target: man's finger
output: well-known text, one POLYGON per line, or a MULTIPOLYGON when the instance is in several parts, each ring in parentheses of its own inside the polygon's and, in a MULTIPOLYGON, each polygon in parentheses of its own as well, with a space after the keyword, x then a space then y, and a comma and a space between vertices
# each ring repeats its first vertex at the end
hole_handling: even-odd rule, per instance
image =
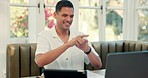
POLYGON ((90 35, 80 35, 81 38, 88 37, 90 35))

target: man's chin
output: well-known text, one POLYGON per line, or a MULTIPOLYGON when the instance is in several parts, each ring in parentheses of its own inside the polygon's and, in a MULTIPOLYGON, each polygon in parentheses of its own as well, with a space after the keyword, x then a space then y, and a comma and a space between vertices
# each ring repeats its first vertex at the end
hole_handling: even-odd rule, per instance
POLYGON ((64 26, 65 31, 66 30, 69 30, 71 28, 68 26, 64 26))
POLYGON ((69 29, 70 27, 70 25, 67 25, 64 27, 69 29))
POLYGON ((67 30, 68 30, 71 28, 69 27, 64 28, 67 30))

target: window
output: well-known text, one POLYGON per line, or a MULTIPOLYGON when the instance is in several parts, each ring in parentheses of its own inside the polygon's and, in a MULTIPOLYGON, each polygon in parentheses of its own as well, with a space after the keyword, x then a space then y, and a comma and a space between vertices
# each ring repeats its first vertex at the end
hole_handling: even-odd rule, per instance
POLYGON ((60 0, 45 0, 45 11, 44 9, 45 13, 45 29, 51 28, 55 25, 55 21, 53 15, 54 10, 55 12, 55 7, 56 3, 60 0))
POLYGON ((99 19, 100 19, 99 17, 101 16, 99 16, 101 12, 101 7, 100 9, 101 3, 100 5, 100 0, 79 0, 79 5, 80 3, 79 8, 79 27, 78 27, 80 31, 84 33, 84 34, 88 34, 89 35, 88 39, 91 41, 98 41, 99 39, 99 22, 100 24, 99 19))
MULTIPOLYGON (((148 21, 147 16, 148 18, 148 1, 146 0, 95 0, 70 0, 73 2, 75 9, 75 15, 73 24, 75 25, 73 29, 77 29, 85 34, 89 34, 88 40, 91 41, 101 41, 108 40, 106 41, 115 40, 131 40, 148 41, 148 25, 146 21, 148 21)), ((55 8, 55 4, 60 0, 10 0, 10 42, 35 42, 36 40, 36 36, 39 32, 45 28, 46 29, 53 27, 55 24, 55 20, 53 17, 53 13, 55 8)))
POLYGON ((23 43, 32 42, 36 42, 36 37, 39 32, 43 30, 45 29, 43 28, 47 29, 53 27, 55 24, 53 16, 54 9, 55 5, 59 0, 37 0, 39 1, 33 0, 10 0, 10 43, 23 43))
POLYGON ((105 34, 106 32, 105 37, 106 35, 105 40, 122 40, 123 38, 123 23, 125 15, 125 13, 124 9, 125 11, 124 6, 125 8, 124 0, 110 0, 106 1, 106 8, 107 6, 106 11, 106 25, 105 32, 106 30, 105 34))
POLYGON ((109 41, 114 40, 135 40, 144 41, 148 41, 148 22, 147 24, 148 18, 147 20, 148 14, 148 1, 146 0, 107 0, 79 0, 79 30, 86 34, 88 34, 90 35, 88 39, 90 40, 88 41, 94 41, 105 40, 109 41))
POLYGON ((125 7, 124 2, 123 0, 108 0, 104 1, 100 0, 79 0, 80 7, 79 8, 79 30, 85 33, 85 34, 89 34, 90 35, 89 38, 90 41, 108 40, 119 40, 123 39, 123 34, 122 30, 124 17, 124 5, 125 7))
POLYGON ((136 9, 138 16, 137 14, 138 18, 138 25, 137 23, 138 27, 138 40, 143 41, 148 41, 148 21, 147 23, 148 19, 148 1, 146 0, 138 0, 138 4, 136 9))
POLYGON ((9 4, 10 8, 9 7, 10 11, 10 35, 9 33, 10 37, 10 43, 18 43, 29 42, 27 41, 31 42, 35 42, 33 41, 36 40, 36 30, 37 18, 38 6, 37 2, 34 0, 10 0, 10 6, 9 4))
POLYGON ((18 37, 28 37, 28 8, 26 7, 22 7, 21 4, 23 5, 24 3, 24 5, 30 3, 27 1, 20 1, 16 0, 18 1, 14 0, 10 0, 11 5, 10 6, 10 36, 11 38, 18 37), (16 5, 19 4, 21 5, 16 5))

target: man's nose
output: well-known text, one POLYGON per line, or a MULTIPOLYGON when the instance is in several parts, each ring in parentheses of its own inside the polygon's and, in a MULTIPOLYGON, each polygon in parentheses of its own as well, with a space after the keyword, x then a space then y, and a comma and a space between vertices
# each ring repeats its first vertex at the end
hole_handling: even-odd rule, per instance
POLYGON ((71 21, 73 18, 72 19, 69 15, 66 19, 67 21, 71 21))

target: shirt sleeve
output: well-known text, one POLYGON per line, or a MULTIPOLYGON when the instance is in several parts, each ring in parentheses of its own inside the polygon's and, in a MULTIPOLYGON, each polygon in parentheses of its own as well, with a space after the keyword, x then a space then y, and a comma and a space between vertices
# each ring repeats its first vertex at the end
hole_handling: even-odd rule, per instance
POLYGON ((50 49, 50 44, 48 38, 46 37, 48 37, 47 33, 43 32, 39 34, 37 38, 37 47, 35 55, 36 55, 40 53, 44 53, 50 50, 51 48, 50 49))

